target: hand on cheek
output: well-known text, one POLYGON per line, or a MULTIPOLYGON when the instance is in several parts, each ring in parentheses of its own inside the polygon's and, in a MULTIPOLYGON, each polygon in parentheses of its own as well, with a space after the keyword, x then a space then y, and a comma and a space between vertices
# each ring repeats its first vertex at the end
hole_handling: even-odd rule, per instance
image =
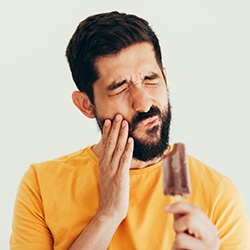
POLYGON ((102 144, 100 159, 99 164, 99 177, 100 199, 100 204, 99 211, 103 214, 110 216, 115 216, 119 220, 124 219, 127 213, 129 196, 129 171, 132 158, 133 146, 133 142, 132 138, 128 138, 128 121, 123 120, 122 116, 118 114, 115 118, 111 124, 111 120, 106 120, 103 127, 102 144))

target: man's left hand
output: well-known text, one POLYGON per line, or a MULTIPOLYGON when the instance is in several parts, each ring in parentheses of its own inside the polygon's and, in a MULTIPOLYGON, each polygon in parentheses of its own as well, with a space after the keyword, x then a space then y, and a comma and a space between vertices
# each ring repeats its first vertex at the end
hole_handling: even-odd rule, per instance
POLYGON ((174 217, 174 222, 173 227, 176 234, 174 243, 171 250, 178 250, 182 249, 193 250, 219 250, 220 241, 217 229, 214 225, 202 210, 196 206, 190 203, 184 202, 177 202, 166 207, 165 206, 165 211, 169 213, 173 213, 174 217))

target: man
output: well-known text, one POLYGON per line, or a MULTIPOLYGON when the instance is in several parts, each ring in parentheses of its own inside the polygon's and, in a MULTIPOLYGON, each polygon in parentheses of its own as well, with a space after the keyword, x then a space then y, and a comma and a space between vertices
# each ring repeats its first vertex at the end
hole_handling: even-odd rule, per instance
POLYGON ((161 52, 158 39, 146 21, 136 16, 115 12, 93 15, 81 22, 70 40, 66 53, 73 78, 79 90, 74 92, 72 96, 73 102, 82 113, 89 118, 95 118, 103 135, 99 142, 80 151, 51 161, 32 165, 23 178, 18 191, 13 222, 13 231, 10 244, 12 250, 19 249, 142 249, 250 249, 248 221, 241 197, 237 189, 230 180, 192 157, 188 157, 192 188, 192 194, 185 201, 174 203, 172 199, 163 195, 161 164, 162 155, 171 150, 169 143, 169 132, 171 117, 171 107, 169 102, 165 68, 162 63, 161 52))

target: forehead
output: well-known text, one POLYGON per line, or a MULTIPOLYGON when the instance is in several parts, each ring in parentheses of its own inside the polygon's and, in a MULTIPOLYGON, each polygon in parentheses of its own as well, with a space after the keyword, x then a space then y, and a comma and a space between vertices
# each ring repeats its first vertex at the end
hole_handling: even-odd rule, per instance
POLYGON ((160 74, 161 70, 156 60, 154 51, 153 46, 149 43, 143 42, 145 43, 135 44, 130 46, 122 50, 118 53, 114 55, 110 55, 99 58, 96 62, 95 65, 98 72, 99 76, 98 82, 106 83, 107 84, 113 81, 120 81, 124 80, 131 81, 137 81, 144 78, 144 76, 153 72, 160 74))

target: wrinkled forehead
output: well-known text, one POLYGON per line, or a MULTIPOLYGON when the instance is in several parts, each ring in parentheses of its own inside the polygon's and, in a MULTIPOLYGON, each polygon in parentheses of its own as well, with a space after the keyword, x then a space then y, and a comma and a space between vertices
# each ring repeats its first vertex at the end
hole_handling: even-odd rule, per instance
POLYGON ((162 71, 156 60, 154 51, 152 45, 148 43, 143 43, 134 45, 122 50, 118 53, 113 55, 104 56, 97 59, 95 63, 96 70, 98 71, 99 78, 105 78, 108 82, 112 81, 119 82, 125 80, 132 83, 137 83, 143 80, 147 76, 154 74, 161 75, 162 71))

